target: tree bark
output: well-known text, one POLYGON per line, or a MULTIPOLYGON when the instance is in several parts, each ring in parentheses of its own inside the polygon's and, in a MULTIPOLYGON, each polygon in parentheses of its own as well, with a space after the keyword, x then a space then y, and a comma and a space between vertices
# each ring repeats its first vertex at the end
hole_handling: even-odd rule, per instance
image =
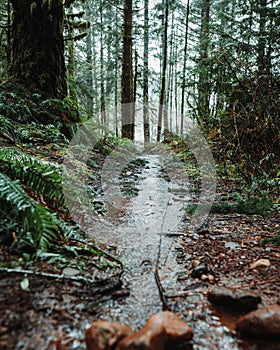
POLYGON ((201 15, 200 41, 199 68, 198 96, 198 112, 201 119, 202 123, 206 126, 208 122, 210 112, 209 107, 210 94, 209 77, 209 59, 208 55, 209 45, 209 37, 210 15, 210 0, 203 0, 202 4, 201 15))
POLYGON ((106 101, 105 94, 105 81, 104 62, 104 38, 103 31, 104 33, 103 16, 102 9, 100 6, 100 70, 101 76, 100 85, 100 89, 101 109, 101 124, 105 125, 107 121, 106 110, 106 106, 105 99, 106 101))
POLYGON ((43 93, 49 97, 61 99, 67 96, 66 71, 64 57, 63 27, 64 21, 63 0, 50 1, 34 0, 9 0, 12 4, 13 8, 12 36, 11 59, 8 75, 10 79, 22 85, 30 90, 43 93))
POLYGON ((161 141, 160 140, 162 129, 163 115, 165 107, 165 93, 166 79, 167 57, 167 42, 168 26, 169 4, 169 0, 165 0, 164 24, 164 30, 162 39, 163 51, 162 75, 161 78, 161 89, 160 93, 159 110, 158 120, 157 133, 157 141, 161 141))
POLYGON ((145 0, 144 3, 144 47, 143 70, 143 112, 144 134, 144 141, 145 143, 150 142, 150 135, 149 114, 148 104, 149 102, 149 89, 148 82, 149 82, 148 78, 149 68, 148 64, 149 50, 149 0, 145 0))
POLYGON ((185 32, 184 52, 183 65, 183 74, 182 81, 181 100, 181 105, 180 114, 181 118, 180 129, 180 134, 183 135, 184 129, 184 117, 185 99, 186 79, 186 73, 187 53, 188 42, 189 22, 189 17, 190 9, 189 0, 188 0, 187 5, 186 13, 185 32))
POLYGON ((134 133, 135 123, 134 118, 133 97, 133 80, 132 57, 132 19, 133 15, 132 4, 132 0, 125 0, 124 9, 124 17, 123 40, 123 46, 122 69, 122 137, 127 138, 134 140, 134 133))

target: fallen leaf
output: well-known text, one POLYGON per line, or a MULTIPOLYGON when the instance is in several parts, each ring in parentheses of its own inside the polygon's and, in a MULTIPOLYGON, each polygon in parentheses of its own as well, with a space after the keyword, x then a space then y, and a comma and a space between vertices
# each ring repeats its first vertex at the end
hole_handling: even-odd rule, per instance
POLYGON ((260 259, 256 261, 250 265, 250 269, 254 269, 263 267, 267 267, 271 265, 269 260, 267 259, 260 259))
POLYGON ((30 291, 29 284, 29 280, 26 274, 23 279, 20 283, 20 285, 22 289, 22 290, 26 291, 30 291))

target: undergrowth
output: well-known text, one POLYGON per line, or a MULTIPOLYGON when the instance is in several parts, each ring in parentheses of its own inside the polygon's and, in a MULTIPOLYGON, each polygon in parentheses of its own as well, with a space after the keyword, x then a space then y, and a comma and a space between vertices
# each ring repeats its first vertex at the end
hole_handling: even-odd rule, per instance
MULTIPOLYGON (((42 124, 35 130, 36 137, 28 140, 29 145, 36 144, 35 148, 27 145, 11 145, 8 138, 14 138, 16 127, 12 131, 12 126, 6 117, 1 119, 6 126, 4 133, 9 132, 9 136, 1 134, 0 138, 2 139, 0 149, 0 245, 8 246, 18 257, 14 260, 10 257, 15 264, 44 261, 50 263, 58 263, 73 266, 73 257, 77 265, 82 264, 80 243, 72 243, 77 239, 87 239, 87 235, 75 225, 70 222, 62 189, 62 166, 54 161, 50 161, 52 150, 47 146, 42 146, 41 142, 37 143, 38 130, 42 130, 42 124), (10 129, 6 127, 10 124, 10 129)), ((110 138, 99 142, 95 150, 100 158, 112 151, 110 138)), ((57 134, 57 129, 49 128, 51 134, 54 130, 54 136, 65 142, 56 148, 55 154, 59 154, 55 158, 60 159, 59 153, 67 144, 64 137, 57 134)), ((99 258, 99 262, 95 265, 99 268, 110 267, 113 263, 105 258, 99 258)), ((98 169, 99 165, 93 160, 86 165, 93 174, 98 169)), ((91 253, 98 256, 103 254, 93 249, 91 253)), ((30 125, 26 125, 27 130, 30 125)))
POLYGON ((262 245, 271 244, 275 245, 280 246, 280 233, 277 234, 273 237, 263 239, 261 242, 262 245))

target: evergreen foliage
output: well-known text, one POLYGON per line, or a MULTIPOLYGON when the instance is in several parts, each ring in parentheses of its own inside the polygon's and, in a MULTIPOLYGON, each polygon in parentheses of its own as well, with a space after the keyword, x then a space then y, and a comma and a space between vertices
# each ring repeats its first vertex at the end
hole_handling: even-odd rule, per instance
POLYGON ((18 180, 12 180, 7 175, 0 173, 0 195, 1 207, 0 218, 1 226, 1 240, 8 242, 12 240, 19 248, 28 248, 37 254, 48 249, 49 246, 57 235, 58 224, 55 217, 50 211, 42 206, 26 194, 18 180))
POLYGON ((43 200, 47 202, 49 207, 54 208, 61 208, 66 204, 62 192, 62 170, 60 166, 40 159, 31 155, 27 152, 24 152, 19 149, 12 148, 0 147, 0 170, 14 180, 18 180, 32 192, 37 195, 41 196, 43 200))

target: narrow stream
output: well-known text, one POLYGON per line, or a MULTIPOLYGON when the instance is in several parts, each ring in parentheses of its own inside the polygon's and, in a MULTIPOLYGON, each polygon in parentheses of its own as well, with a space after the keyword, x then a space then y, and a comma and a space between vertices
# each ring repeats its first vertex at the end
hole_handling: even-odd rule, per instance
MULTIPOLYGON (((103 230, 100 239, 103 244, 105 236, 106 244, 117 247, 117 254, 121 257, 125 266, 124 281, 125 286, 130 289, 130 295, 125 299, 125 303, 113 300, 109 303, 104 311, 104 316, 113 321, 118 321, 125 324, 129 324, 136 329, 145 324, 146 320, 153 314, 162 310, 162 303, 154 275, 156 266, 161 267, 161 277, 168 274, 168 280, 172 280, 177 265, 172 251, 173 245, 173 234, 175 234, 182 215, 183 205, 176 198, 179 194, 171 187, 172 185, 164 175, 160 156, 154 155, 145 156, 146 164, 139 175, 141 179, 138 184, 139 194, 126 202, 123 197, 114 196, 114 206, 105 216, 107 232, 103 230), (124 208, 125 215, 120 218, 116 213, 116 207, 120 211, 124 208), (110 220, 111 225, 107 226, 110 220)), ((92 236, 97 235, 93 231, 92 236)), ((99 236, 94 238, 98 240, 99 236)))
MULTIPOLYGON (((139 172, 138 195, 130 199, 120 195, 115 195, 110 198, 111 206, 97 229, 96 225, 89 233, 99 242, 115 248, 115 253, 123 260, 125 271, 123 276, 124 288, 129 289, 130 293, 126 298, 116 299, 110 299, 102 308, 102 313, 97 317, 130 325, 136 330, 143 326, 151 315, 162 310, 163 305, 155 278, 155 271, 157 267, 161 283, 167 295, 177 294, 179 286, 177 280, 181 268, 176 261, 176 249, 180 249, 175 239, 180 233, 180 221, 183 216, 184 207, 191 199, 188 189, 188 183, 170 181, 164 172, 163 160, 157 155, 144 155, 147 163, 139 172)), ((228 329, 220 323, 219 319, 208 307, 205 295, 197 294, 186 298, 168 299, 169 306, 172 311, 182 315, 183 319, 193 327, 195 333, 193 344, 193 350, 235 350, 239 349, 237 342, 228 329)))

